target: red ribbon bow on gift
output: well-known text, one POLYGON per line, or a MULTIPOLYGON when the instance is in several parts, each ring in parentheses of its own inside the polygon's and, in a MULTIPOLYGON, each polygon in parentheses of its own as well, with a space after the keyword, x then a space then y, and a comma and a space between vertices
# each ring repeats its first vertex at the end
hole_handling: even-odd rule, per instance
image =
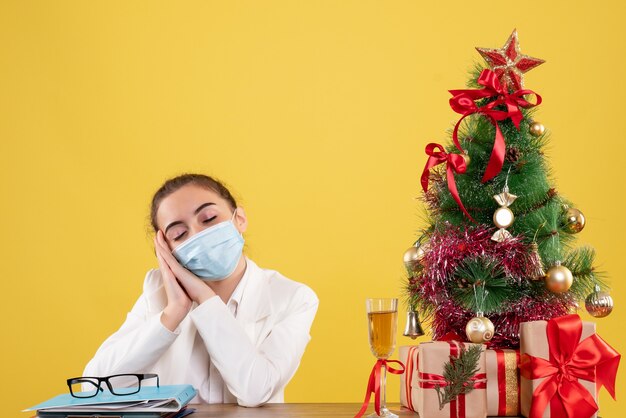
POLYGON ((548 321, 546 331, 550 354, 549 360, 525 354, 522 355, 520 367, 521 375, 528 379, 546 378, 537 387, 532 396, 530 418, 540 418, 549 404, 552 418, 589 417, 597 411, 598 407, 593 397, 578 379, 596 382, 597 392, 603 385, 615 400, 615 379, 621 355, 596 334, 579 342, 582 331, 582 323, 579 315, 567 315, 548 321))
POLYGON ((463 115, 455 126, 453 133, 453 140, 457 148, 464 153, 458 138, 458 131, 460 124, 465 117, 475 113, 484 114, 496 128, 494 144, 488 165, 482 179, 483 183, 495 177, 502 170, 506 148, 504 137, 497 122, 510 118, 518 130, 523 117, 520 108, 529 108, 539 105, 542 101, 541 96, 528 89, 519 90, 509 94, 506 84, 500 84, 497 75, 489 69, 484 69, 478 80, 478 84, 483 85, 484 89, 449 90, 453 96, 450 100, 450 106, 454 111, 463 115), (476 106, 475 100, 495 97, 496 99, 481 107, 476 106), (536 97, 536 103, 528 102, 523 96, 531 94, 536 97), (500 110, 494 109, 500 105, 505 105, 507 110, 500 110))
POLYGON ((396 374, 403 374, 406 368, 402 362, 395 360, 378 359, 372 370, 369 379, 364 401, 360 410, 355 416, 355 418, 360 418, 367 410, 372 393, 375 397, 375 410, 378 416, 380 414, 380 394, 381 372, 384 367, 389 373, 396 374), (388 366, 388 363, 398 363, 401 369, 395 369, 392 367, 388 366))
POLYGON ((461 174, 465 173, 467 168, 465 160, 460 154, 447 154, 441 144, 431 143, 426 146, 425 151, 429 156, 421 177, 421 182, 424 192, 428 191, 429 175, 430 169, 442 163, 446 163, 447 179, 448 189, 456 202, 464 214, 473 222, 475 222, 465 208, 460 198, 456 185, 454 176, 454 172, 461 174))

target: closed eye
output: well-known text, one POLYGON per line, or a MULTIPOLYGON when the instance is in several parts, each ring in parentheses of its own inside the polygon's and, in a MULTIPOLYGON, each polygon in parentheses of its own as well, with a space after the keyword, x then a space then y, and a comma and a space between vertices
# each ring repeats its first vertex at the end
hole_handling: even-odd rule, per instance
POLYGON ((210 222, 216 219, 217 217, 217 215, 214 215, 214 216, 203 221, 201 221, 205 224, 210 222))
POLYGON ((186 236, 187 231, 184 231, 184 232, 174 238, 173 237, 173 241, 177 241, 181 239, 185 234, 186 236))

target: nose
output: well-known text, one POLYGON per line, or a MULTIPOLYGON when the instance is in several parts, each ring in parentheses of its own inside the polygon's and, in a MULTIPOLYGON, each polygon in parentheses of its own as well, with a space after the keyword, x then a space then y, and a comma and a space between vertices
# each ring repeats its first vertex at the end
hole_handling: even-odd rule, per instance
POLYGON ((208 225, 196 224, 195 225, 191 225, 189 229, 189 237, 193 236, 198 233, 208 228, 209 227, 208 225))

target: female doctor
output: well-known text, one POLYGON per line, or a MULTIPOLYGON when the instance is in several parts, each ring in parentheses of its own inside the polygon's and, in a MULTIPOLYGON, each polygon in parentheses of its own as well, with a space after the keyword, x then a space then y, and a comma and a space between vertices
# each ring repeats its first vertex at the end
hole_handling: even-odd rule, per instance
POLYGON ((309 287, 286 278, 278 272, 261 268, 242 253, 247 221, 244 211, 221 183, 210 177, 196 174, 185 174, 166 181, 154 195, 151 206, 151 223, 156 235, 154 242, 159 269, 148 271, 144 281, 143 291, 121 328, 106 340, 86 367, 83 376, 103 376, 125 373, 159 373, 161 384, 190 384, 199 390, 195 402, 218 403, 237 403, 244 406, 256 406, 269 402, 284 402, 284 387, 295 373, 310 337, 309 331, 318 307, 318 298, 309 287))

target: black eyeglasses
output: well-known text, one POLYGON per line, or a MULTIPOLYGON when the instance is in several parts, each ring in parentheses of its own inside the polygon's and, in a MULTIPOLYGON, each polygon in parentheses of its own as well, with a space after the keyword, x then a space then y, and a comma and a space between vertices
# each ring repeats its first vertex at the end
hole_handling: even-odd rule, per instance
POLYGON ((86 398, 95 397, 99 392, 103 392, 101 385, 104 381, 111 394, 121 396, 134 394, 139 392, 141 388, 141 380, 156 378, 157 382, 156 386, 159 387, 159 378, 157 374, 118 374, 105 377, 78 377, 67 379, 67 383, 70 390, 70 394, 74 397, 79 398, 86 398))

